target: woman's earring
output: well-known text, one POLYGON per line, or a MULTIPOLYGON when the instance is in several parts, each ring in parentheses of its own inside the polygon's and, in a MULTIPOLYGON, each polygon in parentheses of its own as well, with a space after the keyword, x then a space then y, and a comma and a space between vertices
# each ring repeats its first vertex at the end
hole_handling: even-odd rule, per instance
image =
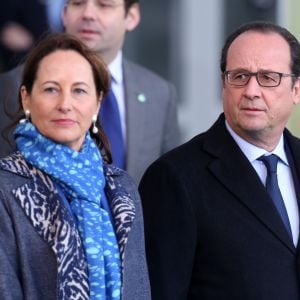
POLYGON ((97 118, 97 114, 94 114, 92 118, 93 126, 92 131, 95 135, 96 134, 98 133, 98 129, 96 125, 97 118))
POLYGON ((24 123, 29 121, 30 117, 30 112, 27 108, 27 110, 25 110, 25 118, 23 118, 18 122, 20 123, 24 123))

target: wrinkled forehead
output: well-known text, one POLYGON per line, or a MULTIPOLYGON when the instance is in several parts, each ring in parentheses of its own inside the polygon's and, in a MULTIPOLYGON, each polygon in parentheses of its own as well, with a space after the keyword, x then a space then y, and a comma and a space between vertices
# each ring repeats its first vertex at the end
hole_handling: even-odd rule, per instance
POLYGON ((290 71, 291 59, 290 47, 286 40, 282 36, 277 33, 270 32, 268 33, 264 33, 252 31, 248 31, 240 35, 233 41, 228 50, 227 57, 227 69, 243 68, 248 69, 251 71, 264 70, 274 70, 283 72, 290 71))

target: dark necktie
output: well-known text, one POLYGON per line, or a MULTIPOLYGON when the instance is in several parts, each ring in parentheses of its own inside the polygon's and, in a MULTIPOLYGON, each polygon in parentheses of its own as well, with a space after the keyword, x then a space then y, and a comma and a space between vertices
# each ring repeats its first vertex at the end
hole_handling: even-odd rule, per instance
POLYGON ((292 238, 292 233, 290 224, 288 216, 284 202, 278 185, 277 174, 277 164, 279 159, 276 155, 273 154, 259 158, 265 165, 267 169, 266 187, 267 191, 272 199, 275 206, 277 210, 280 215, 283 222, 291 238, 292 238))
POLYGON ((112 89, 110 89, 106 97, 103 99, 100 110, 100 120, 103 127, 105 133, 108 138, 110 145, 112 155, 113 163, 116 166, 123 169, 125 168, 125 148, 122 133, 120 116, 117 101, 112 89))

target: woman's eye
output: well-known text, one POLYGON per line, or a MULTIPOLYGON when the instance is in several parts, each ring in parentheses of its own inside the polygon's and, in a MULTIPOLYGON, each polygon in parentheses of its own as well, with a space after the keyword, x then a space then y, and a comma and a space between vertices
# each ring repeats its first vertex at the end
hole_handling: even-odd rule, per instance
POLYGON ((80 88, 75 88, 74 91, 76 94, 86 94, 86 91, 84 89, 80 88))
POLYGON ((46 89, 45 87, 45 92, 49 93, 53 94, 51 93, 56 93, 57 91, 57 89, 53 87, 47 87, 46 89))

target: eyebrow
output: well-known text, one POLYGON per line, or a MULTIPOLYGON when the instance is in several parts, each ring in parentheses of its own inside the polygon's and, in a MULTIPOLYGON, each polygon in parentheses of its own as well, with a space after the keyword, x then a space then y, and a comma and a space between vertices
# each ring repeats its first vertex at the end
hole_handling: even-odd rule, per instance
MULTIPOLYGON (((52 84, 59 85, 59 82, 53 80, 50 80, 43 82, 42 85, 48 84, 52 84)), ((72 85, 83 85, 88 86, 90 85, 82 81, 79 81, 77 82, 72 83, 72 85)))
POLYGON ((49 84, 50 83, 58 85, 58 82, 49 80, 44 82, 43 81, 42 85, 49 84))
MULTIPOLYGON (((231 69, 230 71, 237 72, 242 72, 253 73, 253 72, 250 71, 250 70, 243 68, 239 68, 235 69, 231 69)), ((268 69, 259 69, 255 72, 254 73, 258 72, 269 72, 273 73, 271 72, 276 72, 276 71, 268 69)))
POLYGON ((78 81, 80 82, 76 82, 71 85, 84 85, 88 87, 89 87, 89 84, 84 82, 78 81))

